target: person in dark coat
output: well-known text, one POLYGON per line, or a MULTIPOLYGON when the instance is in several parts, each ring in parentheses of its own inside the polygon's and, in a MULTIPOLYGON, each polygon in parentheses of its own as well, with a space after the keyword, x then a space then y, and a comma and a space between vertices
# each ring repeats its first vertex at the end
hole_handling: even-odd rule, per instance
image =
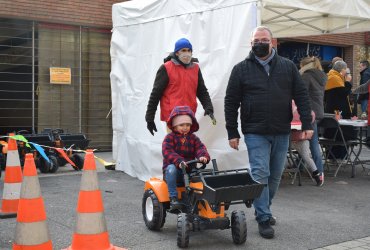
MULTIPOLYGON (((360 82, 359 84, 360 86, 364 84, 369 80, 370 80, 370 73, 369 62, 366 60, 364 60, 360 62, 360 82)), ((367 116, 366 111, 367 111, 369 95, 370 94, 366 93, 364 94, 360 94, 358 97, 358 102, 361 106, 361 110, 364 116, 367 116)))
POLYGON ((237 150, 239 146, 240 135, 238 129, 238 113, 240 107, 240 115, 241 127, 247 147, 252 177, 256 180, 266 185, 259 198, 255 199, 253 203, 256 213, 256 218, 260 235, 264 238, 274 238, 275 232, 271 226, 275 221, 270 208, 274 197, 277 191, 284 168, 289 144, 289 136, 291 131, 292 109, 292 100, 295 100, 302 123, 303 139, 310 139, 313 133, 311 122, 311 108, 307 89, 294 63, 289 60, 278 55, 272 44, 272 34, 268 27, 260 26, 254 29, 251 42, 252 50, 246 59, 235 65, 230 76, 224 101, 225 105, 224 109, 226 125, 230 147, 237 150))
MULTIPOLYGON (((335 112, 339 112, 341 114, 341 118, 346 119, 351 119, 352 115, 352 112, 349 100, 349 95, 351 92, 352 85, 350 82, 352 79, 351 75, 347 74, 347 65, 344 61, 340 61, 335 62, 332 69, 328 72, 328 80, 325 87, 325 93, 324 97, 325 101, 325 113, 335 114, 335 112)), ((357 138, 356 132, 352 126, 341 126, 344 138, 349 140, 357 138)), ((344 146, 334 146, 331 151, 334 155, 336 159, 344 159, 347 153, 344 146)), ((324 134, 325 137, 331 138, 334 136, 335 130, 331 129, 327 129, 324 134)), ((333 156, 329 155, 329 160, 333 156)))
POLYGON ((309 97, 310 97, 311 107, 315 114, 315 120, 312 126, 313 126, 314 133, 312 137, 309 141, 311 154, 317 168, 318 173, 313 174, 318 186, 322 186, 324 182, 324 172, 323 168, 321 148, 319 142, 317 124, 324 116, 324 98, 325 86, 327 81, 327 77, 322 68, 320 61, 317 57, 306 57, 301 60, 300 65, 301 67, 299 71, 308 89, 309 97))
POLYGON ((347 64, 343 61, 337 61, 327 75, 328 79, 325 88, 325 112, 328 113, 334 114, 335 110, 341 112, 342 119, 350 119, 352 116, 352 111, 350 105, 349 99, 349 95, 351 92, 352 85, 350 81, 352 80, 351 75, 347 75, 347 64))
POLYGON ((213 106, 200 69, 196 59, 192 57, 192 45, 189 40, 185 38, 180 38, 175 44, 174 52, 164 59, 164 64, 161 65, 157 72, 152 90, 147 107, 145 118, 149 132, 153 135, 157 130, 154 120, 158 104, 160 102, 161 113, 160 118, 161 121, 166 121, 174 107, 184 105, 189 106, 194 113, 196 113, 197 107, 197 102, 196 98, 198 97, 205 111, 205 115, 209 115, 213 120, 214 125, 216 119, 212 118, 214 113, 213 106))
MULTIPOLYGON (((170 199, 171 208, 175 209, 179 207, 178 196, 177 189, 176 191, 177 182, 183 183, 183 173, 180 167, 180 164, 187 161, 197 159, 204 163, 209 163, 210 157, 206 147, 194 133, 200 128, 192 110, 187 106, 176 106, 171 113, 167 121, 167 125, 170 130, 172 130, 164 139, 162 144, 163 166, 163 170, 166 182, 167 182, 170 199)), ((191 171, 191 166, 187 166, 187 171, 191 171)))

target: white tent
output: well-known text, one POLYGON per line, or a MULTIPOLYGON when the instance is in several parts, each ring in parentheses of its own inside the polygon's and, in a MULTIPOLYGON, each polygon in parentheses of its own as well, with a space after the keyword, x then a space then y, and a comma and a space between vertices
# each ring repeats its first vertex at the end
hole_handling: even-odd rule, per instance
POLYGON ((335 0, 262 0, 258 1, 258 19, 262 25, 268 26, 272 30, 275 37, 282 37, 303 36, 324 34, 333 33, 344 33, 370 30, 370 0, 355 0, 349 1, 335 0))
POLYGON ((113 156, 117 163, 116 168, 142 180, 155 176, 161 177, 162 156, 161 151, 161 144, 166 132, 165 124, 159 121, 159 106, 157 112, 155 122, 159 130, 154 137, 147 131, 144 117, 148 100, 153 84, 156 71, 163 62, 163 58, 173 51, 175 41, 182 37, 188 38, 193 45, 193 56, 199 59, 202 72, 214 106, 217 125, 212 126, 209 117, 204 117, 202 106, 198 106, 196 116, 200 124, 200 130, 197 134, 207 146, 212 157, 217 159, 220 169, 226 169, 249 166, 247 152, 243 142, 239 151, 231 150, 228 145, 223 112, 223 100, 229 75, 233 66, 247 55, 250 49, 250 34, 252 29, 260 24, 269 26, 277 37, 326 33, 331 32, 348 32, 364 30, 369 28, 370 8, 368 1, 364 0, 345 1, 339 0, 293 0, 287 1, 277 0, 149 0, 136 0, 113 5, 113 31, 111 45, 111 55, 112 69, 111 73, 113 128, 113 156))

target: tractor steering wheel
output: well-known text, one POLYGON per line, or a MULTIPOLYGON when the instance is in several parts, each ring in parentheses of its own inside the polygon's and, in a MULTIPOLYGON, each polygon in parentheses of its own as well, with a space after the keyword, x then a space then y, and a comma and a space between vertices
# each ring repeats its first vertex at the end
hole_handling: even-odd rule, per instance
POLYGON ((180 166, 181 168, 185 167, 187 167, 183 165, 187 164, 186 165, 188 166, 192 164, 196 164, 195 167, 197 170, 201 169, 205 169, 207 164, 203 163, 200 161, 198 160, 200 159, 195 159, 193 160, 189 160, 191 161, 184 162, 185 164, 181 163, 180 166), (196 167, 198 166, 197 163, 202 163, 202 166, 200 167, 196 167))

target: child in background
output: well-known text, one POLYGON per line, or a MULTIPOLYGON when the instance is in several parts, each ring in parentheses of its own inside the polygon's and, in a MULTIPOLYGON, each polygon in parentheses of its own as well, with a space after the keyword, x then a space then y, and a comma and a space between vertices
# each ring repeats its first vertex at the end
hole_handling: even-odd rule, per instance
MULTIPOLYGON (((173 131, 166 135, 162 144, 163 166, 164 178, 167 183, 170 199, 171 209, 179 209, 181 204, 178 201, 178 193, 176 189, 177 183, 184 183, 184 177, 180 165, 182 163, 196 158, 203 163, 209 163, 210 157, 205 146, 201 141, 194 133, 200 128, 192 110, 187 106, 176 106, 172 111, 167 121, 167 127, 173 131)), ((191 171, 192 166, 187 166, 187 172, 191 171)))
MULTIPOLYGON (((320 178, 320 174, 316 167, 315 163, 311 157, 311 153, 309 145, 309 141, 305 139, 303 140, 300 139, 299 136, 292 136, 291 139, 291 146, 292 148, 297 150, 299 154, 307 165, 312 174, 312 176, 316 182, 317 186, 322 186, 324 182, 323 178, 320 178)), ((293 121, 300 121, 300 117, 295 104, 293 100, 292 102, 293 121)), ((312 116, 314 122, 315 120, 315 114, 312 110, 312 116)))

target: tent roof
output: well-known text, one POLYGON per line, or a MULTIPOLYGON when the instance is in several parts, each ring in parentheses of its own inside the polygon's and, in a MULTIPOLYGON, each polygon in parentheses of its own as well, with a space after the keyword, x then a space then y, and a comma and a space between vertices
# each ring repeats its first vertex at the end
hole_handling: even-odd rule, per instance
POLYGON ((164 0, 134 0, 121 3, 114 4, 113 10, 116 14, 113 21, 114 27, 141 24, 179 15, 201 12, 209 10, 248 3, 254 3, 258 6, 257 11, 259 17, 257 21, 259 24, 267 26, 271 29, 275 37, 288 37, 334 33, 344 33, 364 31, 370 31, 370 0, 354 0, 350 1, 336 0, 233 0, 178 0, 174 1, 164 0))
POLYGON ((332 33, 344 33, 364 31, 370 31, 370 0, 355 0, 351 1, 335 0, 291 0, 287 1, 283 0, 263 0, 258 2, 261 19, 261 24, 269 27, 272 31, 275 37, 287 37, 307 35, 314 35, 332 33))

